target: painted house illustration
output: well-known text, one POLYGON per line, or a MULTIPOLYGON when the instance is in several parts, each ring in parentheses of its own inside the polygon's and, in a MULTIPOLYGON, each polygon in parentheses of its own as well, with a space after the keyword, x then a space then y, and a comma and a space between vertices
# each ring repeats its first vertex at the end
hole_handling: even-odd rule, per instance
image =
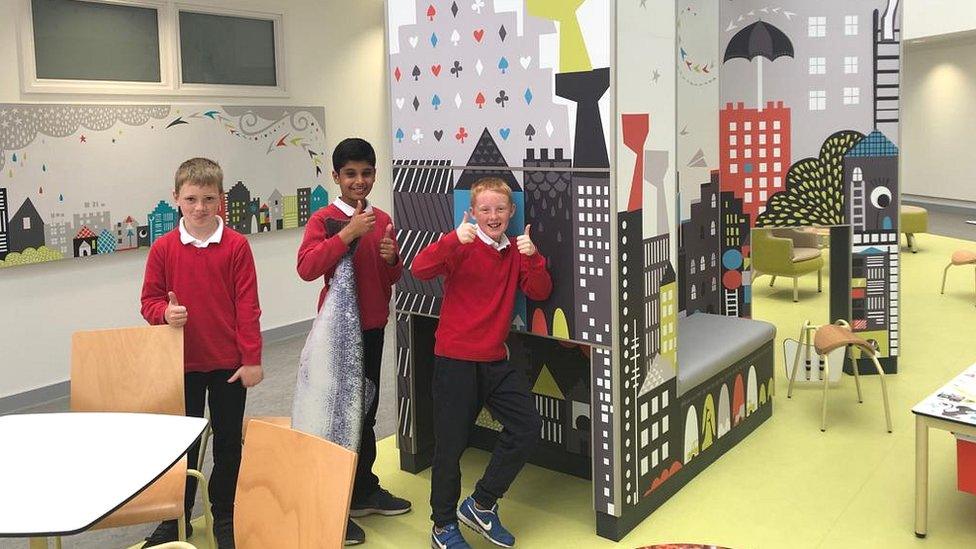
POLYGON ((19 209, 10 217, 8 225, 9 252, 20 252, 28 248, 38 248, 44 245, 45 226, 41 217, 30 199, 26 199, 19 209))
POLYGON ((74 237, 73 242, 74 257, 85 257, 97 254, 98 252, 97 244, 98 238, 87 226, 83 226, 74 237))

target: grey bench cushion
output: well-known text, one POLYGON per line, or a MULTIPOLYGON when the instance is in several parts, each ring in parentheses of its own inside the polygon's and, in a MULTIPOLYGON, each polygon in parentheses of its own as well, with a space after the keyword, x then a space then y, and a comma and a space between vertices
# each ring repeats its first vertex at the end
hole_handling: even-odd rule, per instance
POLYGON ((776 331, 775 326, 767 322, 701 313, 697 313, 678 320, 678 354, 677 391, 680 396, 760 348, 763 344, 774 339, 776 331))

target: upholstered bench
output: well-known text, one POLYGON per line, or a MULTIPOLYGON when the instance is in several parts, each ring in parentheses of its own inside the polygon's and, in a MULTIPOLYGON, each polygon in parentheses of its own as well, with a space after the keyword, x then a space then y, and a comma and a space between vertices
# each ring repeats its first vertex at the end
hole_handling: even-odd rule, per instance
POLYGON ((681 342, 678 352, 677 391, 679 397, 718 374, 738 363, 774 340, 776 332, 775 326, 766 322, 754 320, 699 313, 680 319, 678 326, 678 336, 681 342))
MULTIPOLYGON (((667 469, 652 480, 650 488, 641 504, 642 512, 649 514, 717 459, 736 445, 772 415, 772 404, 775 327, 767 322, 699 313, 678 320, 679 344, 677 366, 676 408, 669 415, 670 420, 663 429, 672 431, 667 438, 667 469)), ((651 439, 657 436, 652 428, 651 439)))
POLYGON ((915 233, 927 233, 928 217, 928 211, 922 207, 907 205, 900 206, 900 232, 906 234, 907 242, 909 247, 913 253, 917 253, 917 249, 915 245, 915 233))

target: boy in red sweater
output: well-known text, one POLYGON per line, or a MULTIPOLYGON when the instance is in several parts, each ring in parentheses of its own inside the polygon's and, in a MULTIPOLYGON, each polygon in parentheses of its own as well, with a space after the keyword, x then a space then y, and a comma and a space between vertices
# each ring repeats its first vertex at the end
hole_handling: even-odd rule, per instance
POLYGON ((553 286, 544 259, 530 239, 530 226, 515 240, 504 234, 515 211, 510 188, 500 178, 482 178, 471 187, 471 212, 477 224, 469 223, 467 210, 459 227, 419 253, 412 263, 412 273, 422 281, 444 274, 444 298, 435 339, 435 360, 432 385, 435 447, 431 473, 432 545, 435 549, 460 549, 469 547, 458 529, 457 519, 499 546, 512 547, 516 538, 501 525, 496 502, 501 498, 525 463, 541 429, 541 419, 535 407, 526 375, 508 362, 505 344, 513 315, 516 289, 520 288, 532 300, 545 300, 553 286), (483 404, 503 426, 488 466, 473 494, 456 507, 460 494, 460 458, 467 445, 469 432, 483 404))
MULTIPOLYGON (((375 181, 376 152, 367 141, 359 138, 348 138, 339 143, 332 154, 333 170, 332 175, 340 190, 340 196, 328 206, 314 213, 306 225, 304 237, 298 252, 297 270, 303 280, 310 281, 323 278, 324 284, 317 305, 321 308, 329 289, 329 283, 339 262, 355 240, 359 240, 353 253, 353 262, 362 330, 364 374, 378 389, 364 418, 350 513, 353 518, 374 514, 390 516, 408 512, 412 506, 409 501, 394 496, 380 486, 378 477, 371 471, 376 458, 375 421, 379 397, 380 375, 385 327, 388 321, 392 287, 401 276, 402 265, 393 235, 394 229, 390 216, 366 201, 375 181), (328 234, 327 223, 328 218, 348 223, 335 234, 328 234)), ((346 545, 363 544, 366 533, 350 519, 347 524, 346 545)))
MULTIPOLYGON (((233 516, 236 485, 241 459, 242 426, 247 388, 257 385, 264 378, 261 363, 262 341, 259 321, 260 313, 254 261, 247 238, 224 225, 217 213, 223 199, 222 170, 214 161, 203 158, 193 158, 183 163, 176 172, 174 198, 182 214, 179 226, 156 240, 149 251, 141 297, 143 317, 151 324, 167 324, 184 330, 185 410, 188 416, 202 417, 208 396, 214 440, 213 448, 214 468, 208 488, 214 519, 214 532, 220 549, 234 549, 233 516)), ((147 539, 146 547, 177 540, 177 521, 165 521, 147 539)), ((197 482, 191 478, 186 483, 186 518, 189 538, 189 520, 197 482)), ((188 467, 197 468, 199 441, 187 453, 188 467)))

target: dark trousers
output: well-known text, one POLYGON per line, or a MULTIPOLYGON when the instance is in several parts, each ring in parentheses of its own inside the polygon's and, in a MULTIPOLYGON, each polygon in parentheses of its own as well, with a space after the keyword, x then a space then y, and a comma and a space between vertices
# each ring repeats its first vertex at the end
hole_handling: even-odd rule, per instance
MULTIPOLYGON (((242 449, 242 431, 246 394, 246 390, 241 382, 227 383, 228 379, 235 373, 236 369, 185 373, 185 407, 187 416, 203 417, 205 404, 209 403, 211 428, 213 432, 212 447, 214 466, 209 481, 209 496, 215 516, 232 514, 233 510, 242 449)), ((185 503, 188 518, 192 509, 197 480, 187 477, 185 503)), ((187 451, 188 468, 198 469, 199 440, 187 451)))
POLYGON ((363 364, 365 377, 374 384, 375 395, 365 412, 362 430, 352 500, 361 501, 369 496, 379 488, 379 480, 372 470, 376 457, 376 439, 374 429, 379 398, 380 371, 382 360, 384 340, 384 327, 362 331, 363 349, 363 364))
POLYGON ((470 431, 483 405, 504 428, 499 435, 488 466, 476 486, 473 496, 481 507, 490 508, 502 497, 524 465, 540 433, 541 419, 535 407, 526 375, 506 360, 491 362, 474 362, 435 357, 432 387, 433 407, 433 426, 435 443, 431 479, 431 519, 438 528, 456 521, 456 511, 461 489, 460 459, 467 445, 470 431))

